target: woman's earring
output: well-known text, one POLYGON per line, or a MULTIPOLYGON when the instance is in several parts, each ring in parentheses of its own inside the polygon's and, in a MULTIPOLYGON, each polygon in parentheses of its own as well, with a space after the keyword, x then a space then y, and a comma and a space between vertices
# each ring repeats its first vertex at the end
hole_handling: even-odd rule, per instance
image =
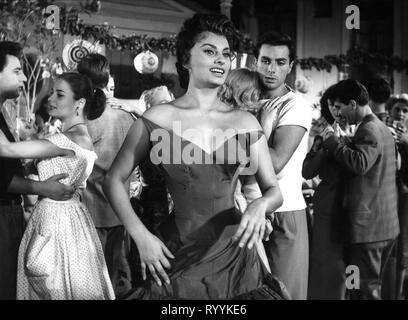
POLYGON ((79 108, 77 108, 77 116, 79 116, 79 108))

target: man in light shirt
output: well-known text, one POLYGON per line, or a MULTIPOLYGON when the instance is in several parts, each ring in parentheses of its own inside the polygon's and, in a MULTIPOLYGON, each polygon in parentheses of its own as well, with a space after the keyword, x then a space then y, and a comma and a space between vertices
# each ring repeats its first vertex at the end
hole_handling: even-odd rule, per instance
POLYGON ((302 164, 307 152, 308 134, 311 124, 311 111, 306 101, 298 94, 293 91, 285 82, 292 69, 295 57, 295 53, 293 40, 287 35, 271 32, 261 38, 256 48, 257 68, 262 84, 262 98, 260 102, 260 108, 259 119, 267 138, 271 157, 284 200, 283 205, 276 211, 273 223, 273 230, 269 240, 264 242, 266 251, 272 271, 284 282, 293 299, 307 299, 309 255, 308 232, 306 214, 305 210, 306 206, 302 192, 302 164))

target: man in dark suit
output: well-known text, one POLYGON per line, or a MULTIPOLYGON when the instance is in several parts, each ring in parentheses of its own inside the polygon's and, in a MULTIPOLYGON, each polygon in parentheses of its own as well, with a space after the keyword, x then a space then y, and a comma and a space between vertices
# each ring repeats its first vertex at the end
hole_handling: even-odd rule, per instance
POLYGON ((343 203, 343 209, 345 221, 344 239, 346 243, 345 257, 346 265, 358 266, 360 279, 359 286, 350 291, 350 299, 381 299, 381 278, 384 267, 390 254, 399 231, 397 203, 396 168, 397 164, 395 143, 390 131, 372 112, 368 104, 369 97, 366 88, 357 81, 351 80, 344 80, 335 85, 333 89, 331 108, 334 116, 338 122, 346 122, 350 125, 356 125, 356 130, 350 145, 346 145, 341 142, 333 131, 326 135, 323 146, 348 172, 343 203))

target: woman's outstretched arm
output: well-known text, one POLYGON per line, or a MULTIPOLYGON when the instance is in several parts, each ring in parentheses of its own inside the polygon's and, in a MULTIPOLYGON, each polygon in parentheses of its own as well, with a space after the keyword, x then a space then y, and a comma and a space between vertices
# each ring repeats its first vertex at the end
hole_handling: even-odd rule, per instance
POLYGON ((109 171, 106 176, 104 182, 103 189, 112 207, 137 245, 140 254, 143 279, 146 279, 146 269, 148 269, 158 284, 161 285, 163 280, 169 284, 169 279, 164 268, 170 268, 170 264, 167 258, 174 258, 170 251, 166 247, 163 243, 146 228, 132 208, 126 188, 125 183, 135 167, 147 156, 149 156, 149 136, 142 119, 139 119, 132 125, 124 142, 109 171))

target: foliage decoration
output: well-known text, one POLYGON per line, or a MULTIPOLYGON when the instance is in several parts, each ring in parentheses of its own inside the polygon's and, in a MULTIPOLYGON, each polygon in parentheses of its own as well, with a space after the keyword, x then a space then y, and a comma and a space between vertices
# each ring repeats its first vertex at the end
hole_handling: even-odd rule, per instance
MULTIPOLYGON (((44 29, 44 20, 41 14, 42 10, 55 1, 49 0, 0 0, 0 10, 19 17, 23 24, 29 20, 34 23, 33 17, 37 17, 36 22, 40 21, 37 33, 48 34, 55 35, 57 33, 68 34, 80 37, 85 40, 99 41, 100 44, 105 44, 109 49, 124 50, 129 50, 136 55, 142 51, 148 50, 153 51, 166 51, 171 54, 175 54, 175 36, 159 38, 148 37, 147 35, 142 35, 118 36, 114 34, 115 27, 106 23, 99 25, 92 25, 84 23, 80 17, 80 13, 92 14, 99 11, 101 7, 101 1, 87 0, 85 4, 81 3, 79 7, 72 7, 60 6, 60 29, 58 32, 44 29), (23 17, 25 13, 28 17, 23 17)), ((408 72, 408 61, 396 56, 387 56, 377 53, 370 53, 365 51, 360 48, 355 47, 350 49, 346 54, 336 55, 327 55, 322 58, 310 57, 297 59, 296 62, 300 65, 301 69, 308 70, 314 68, 319 71, 323 70, 330 72, 335 65, 338 69, 347 64, 352 66, 354 65, 369 64, 388 68, 388 71, 408 72)), ((255 45, 248 35, 240 33, 238 35, 240 44, 239 48, 239 52, 252 54, 255 47, 255 45)), ((29 37, 29 34, 25 36, 21 35, 21 25, 11 30, 9 25, 2 22, 0 26, 0 40, 11 33, 19 33, 18 41, 24 41, 25 37, 29 37)))
POLYGON ((371 65, 379 68, 380 69, 386 69, 389 73, 394 71, 401 72, 405 71, 408 75, 408 60, 397 56, 393 56, 389 57, 379 53, 370 53, 358 47, 353 47, 344 55, 328 55, 321 58, 308 57, 310 58, 297 59, 297 62, 303 70, 310 70, 314 68, 319 71, 326 70, 324 71, 330 72, 335 65, 340 70, 345 65, 355 66, 364 65, 371 65))

